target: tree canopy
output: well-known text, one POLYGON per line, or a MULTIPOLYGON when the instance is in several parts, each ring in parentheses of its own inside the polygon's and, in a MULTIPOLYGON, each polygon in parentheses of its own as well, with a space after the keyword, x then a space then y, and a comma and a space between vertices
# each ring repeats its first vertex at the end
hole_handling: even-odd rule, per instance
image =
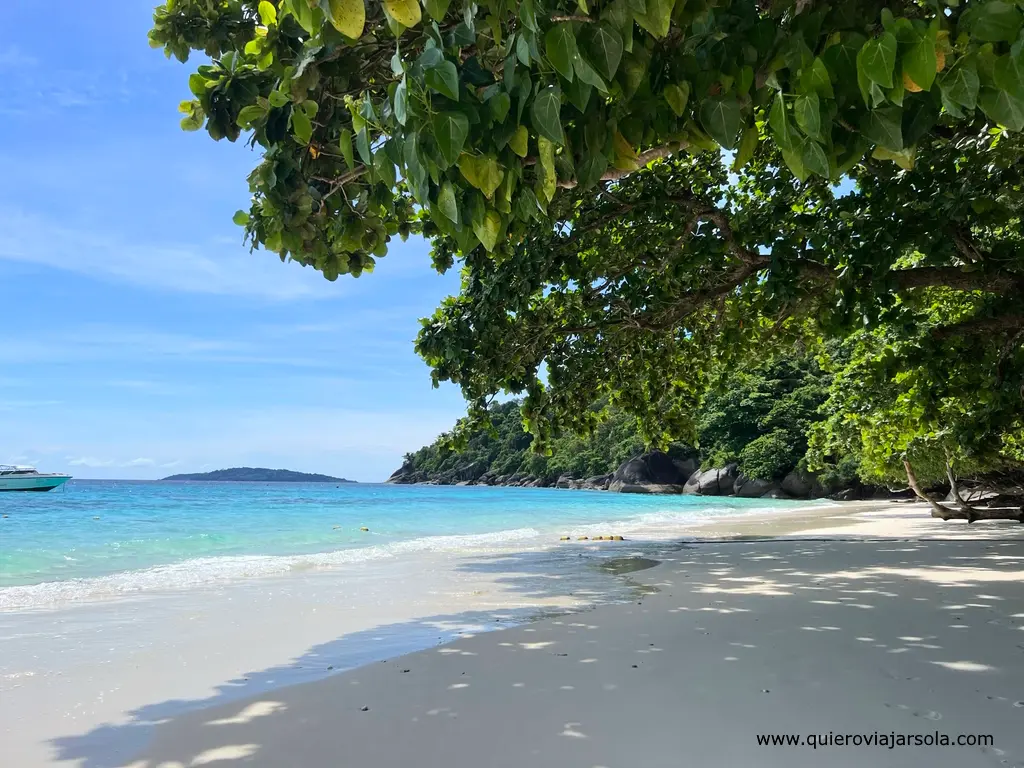
POLYGON ((603 416, 589 406, 598 400, 634 413, 649 444, 694 434, 696 410, 721 368, 748 356, 847 338, 852 346, 826 405, 833 415, 814 442, 821 457, 855 442, 882 471, 885 456, 939 450, 944 462, 1021 454, 1024 373, 1021 226, 1024 107, 1024 2, 1017 0, 537 0, 452 3, 439 0, 170 0, 155 11, 151 42, 184 62, 194 50, 209 57, 188 80, 195 98, 181 104, 183 127, 234 141, 244 135, 263 155, 250 176, 251 208, 235 215, 253 246, 317 269, 329 279, 371 271, 393 236, 420 232, 431 240, 436 268, 462 267, 462 291, 425 320, 417 345, 436 379, 459 383, 477 417, 497 392, 525 393, 521 414, 540 447, 561 431, 591 431, 603 416))

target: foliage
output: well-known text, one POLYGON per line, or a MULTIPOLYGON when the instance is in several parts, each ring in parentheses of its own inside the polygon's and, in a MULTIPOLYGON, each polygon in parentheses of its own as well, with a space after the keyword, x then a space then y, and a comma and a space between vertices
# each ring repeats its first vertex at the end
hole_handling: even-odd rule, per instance
POLYGON ((508 254, 534 220, 550 220, 548 210, 559 187, 593 188, 671 152, 737 148, 736 169, 745 165, 763 139, 778 147, 793 174, 838 179, 868 153, 909 166, 919 141, 941 123, 958 125, 986 119, 1018 132, 1024 125, 1024 92, 1017 40, 1024 18, 1018 4, 1001 0, 953 2, 909 1, 890 8, 875 0, 834 2, 731 0, 615 0, 590 3, 570 0, 454 4, 447 0, 371 0, 170 0, 156 10, 149 41, 184 62, 195 49, 212 58, 188 79, 194 98, 182 103, 183 127, 234 141, 249 129, 264 158, 250 177, 253 199, 250 211, 239 216, 254 244, 319 269, 329 278, 369 270, 395 233, 409 233, 416 206, 467 255, 482 245, 487 252, 508 254))
MULTIPOLYGON (((425 321, 416 346, 436 378, 461 385, 471 412, 454 441, 471 438, 496 393, 524 394, 521 416, 542 452, 561 434, 593 432, 602 422, 595 401, 637 416, 642 442, 659 445, 697 437, 695 413, 718 369, 764 360, 799 341, 814 349, 852 337, 829 394, 831 415, 815 440, 817 461, 856 454, 867 472, 894 477, 901 459, 982 467, 1020 454, 1024 261, 1021 245, 1024 0, 843 0, 575 0, 469 3, 405 0, 171 0, 156 10, 150 41, 181 60, 197 49, 211 57, 188 81, 195 98, 182 105, 184 127, 234 141, 247 131, 263 158, 250 177, 251 209, 235 216, 253 243, 334 277, 371 270, 392 236, 421 232, 432 240, 438 270, 462 264, 463 290, 425 321), (730 174, 720 148, 732 149, 730 174)), ((742 447, 763 474, 782 471, 772 460, 784 439, 767 427, 742 447)))
POLYGON ((520 411, 521 403, 514 400, 492 406, 490 410, 490 429, 474 429, 460 451, 453 451, 443 438, 406 456, 406 468, 423 473, 431 479, 477 478, 486 472, 496 476, 526 475, 552 482, 563 474, 583 478, 612 472, 624 461, 642 452, 644 445, 638 434, 635 418, 621 411, 610 411, 590 436, 564 435, 552 441, 547 456, 531 450, 532 437, 524 431, 520 411))

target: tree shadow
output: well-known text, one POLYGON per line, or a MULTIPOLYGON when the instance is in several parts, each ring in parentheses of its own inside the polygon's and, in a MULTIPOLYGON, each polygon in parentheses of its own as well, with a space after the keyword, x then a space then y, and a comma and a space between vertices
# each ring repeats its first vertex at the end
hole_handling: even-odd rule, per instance
MULTIPOLYGON (((357 633, 314 647, 297 660, 224 684, 207 700, 153 704, 131 712, 132 722, 54 741, 61 760, 78 760, 81 768, 182 768, 186 766, 455 766, 624 766, 641 761, 649 768, 677 766, 683 753, 691 764, 820 765, 819 753, 753 749, 753 733, 841 731, 870 711, 877 729, 913 732, 995 733, 997 748, 984 748, 986 761, 1019 743, 1020 690, 1024 690, 1024 612, 1024 541, 851 541, 805 540, 690 543, 603 551, 595 561, 591 601, 620 603, 577 617, 552 616, 493 636, 483 630, 539 617, 536 609, 473 611, 442 615, 357 633), (290 671, 303 666, 357 670, 298 686, 277 687, 290 671), (404 650, 378 638, 417 638, 421 647, 455 641, 384 663, 366 663, 404 650), (643 555, 663 561, 655 569, 643 555)), ((527 600, 565 594, 564 577, 580 553, 562 552, 469 557, 457 567, 464 572, 487 573, 527 600)), ((969 765, 967 749, 927 754, 932 765, 969 765)), ((885 753, 892 765, 920 765, 924 752, 885 753)), ((862 765, 866 754, 851 749, 846 756, 862 765)))
MULTIPOLYGON (((494 581, 525 601, 528 605, 440 614, 353 632, 315 646, 287 663, 249 673, 216 686, 214 695, 198 699, 174 699, 139 707, 127 713, 128 723, 101 725, 84 734, 52 739, 56 759, 78 761, 79 768, 115 768, 124 764, 124 757, 143 748, 156 728, 186 713, 224 705, 287 686, 306 683, 375 663, 479 633, 521 625, 547 617, 578 613, 601 603, 631 600, 649 589, 628 577, 629 573, 656 565, 658 561, 628 556, 609 557, 607 552, 562 551, 529 551, 510 555, 484 556, 456 567, 458 571, 494 574, 494 581), (569 597, 583 605, 546 606, 546 601, 569 597)), ((664 545, 645 549, 664 549, 664 545)))

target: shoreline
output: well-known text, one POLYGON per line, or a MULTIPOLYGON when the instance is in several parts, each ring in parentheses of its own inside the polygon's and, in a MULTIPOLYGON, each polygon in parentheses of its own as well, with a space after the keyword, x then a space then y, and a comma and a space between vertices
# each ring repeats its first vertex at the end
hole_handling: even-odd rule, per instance
POLYGON ((176 717, 151 729, 149 745, 129 755, 131 768, 188 765, 214 758, 244 760, 246 765, 312 768, 331 764, 342 754, 350 767, 417 765, 561 768, 676 768, 682 756, 697 765, 858 766, 884 760, 887 766, 955 766, 1024 765, 1024 738, 1020 730, 1024 668, 1020 655, 1024 594, 1024 541, 1012 526, 998 525, 995 539, 906 538, 908 515, 875 513, 894 535, 883 540, 873 536, 821 537, 822 528, 804 528, 786 539, 712 539, 665 548, 657 565, 630 574, 644 589, 632 601, 600 605, 574 618, 547 618, 497 633, 470 633, 452 642, 331 677, 176 717), (776 748, 757 745, 757 734, 883 734, 992 737, 986 746, 886 748, 776 748))
POLYGON ((662 539, 619 542, 553 542, 543 549, 517 549, 411 558, 396 572, 396 561, 362 563, 336 571, 312 571, 252 580, 208 590, 138 596, 134 599, 23 613, 0 613, 0 635, 8 637, 8 652, 0 668, 0 720, 19 766, 63 764, 47 757, 52 744, 73 743, 97 756, 141 747, 140 734, 149 734, 151 723, 298 684, 307 684, 401 654, 492 629, 525 624, 541 616, 589 611, 608 603, 622 603, 647 586, 645 580, 592 566, 629 556, 660 560, 690 545, 679 539, 701 539, 701 546, 738 537, 819 536, 819 531, 878 524, 872 513, 888 520, 901 516, 958 529, 960 525, 929 520, 924 505, 866 502, 804 504, 800 510, 759 513, 699 522, 662 539), (15 669, 19 658, 44 659, 47 669, 15 669), (52 636, 55 617, 59 631, 52 636))

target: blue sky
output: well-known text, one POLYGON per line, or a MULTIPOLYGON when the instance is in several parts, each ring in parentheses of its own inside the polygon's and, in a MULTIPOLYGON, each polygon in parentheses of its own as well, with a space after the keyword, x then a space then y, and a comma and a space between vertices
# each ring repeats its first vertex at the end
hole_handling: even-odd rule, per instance
POLYGON ((397 242, 372 275, 330 283, 312 271, 260 251, 250 254, 230 216, 248 203, 246 176, 259 157, 247 148, 179 131, 177 104, 188 95, 189 65, 180 65, 148 47, 149 3, 121 0, 103 13, 83 12, 81 4, 49 4, 42 29, 39 0, 5 0, 0 40, 0 76, 6 87, 0 102, 0 189, 0 462, 29 463, 81 477, 154 478, 165 474, 240 465, 284 467, 370 481, 383 479, 400 464, 401 455, 433 439, 463 413, 462 399, 454 386, 431 389, 428 367, 412 351, 419 320, 459 287, 457 273, 439 276, 431 269, 424 241, 397 242))

